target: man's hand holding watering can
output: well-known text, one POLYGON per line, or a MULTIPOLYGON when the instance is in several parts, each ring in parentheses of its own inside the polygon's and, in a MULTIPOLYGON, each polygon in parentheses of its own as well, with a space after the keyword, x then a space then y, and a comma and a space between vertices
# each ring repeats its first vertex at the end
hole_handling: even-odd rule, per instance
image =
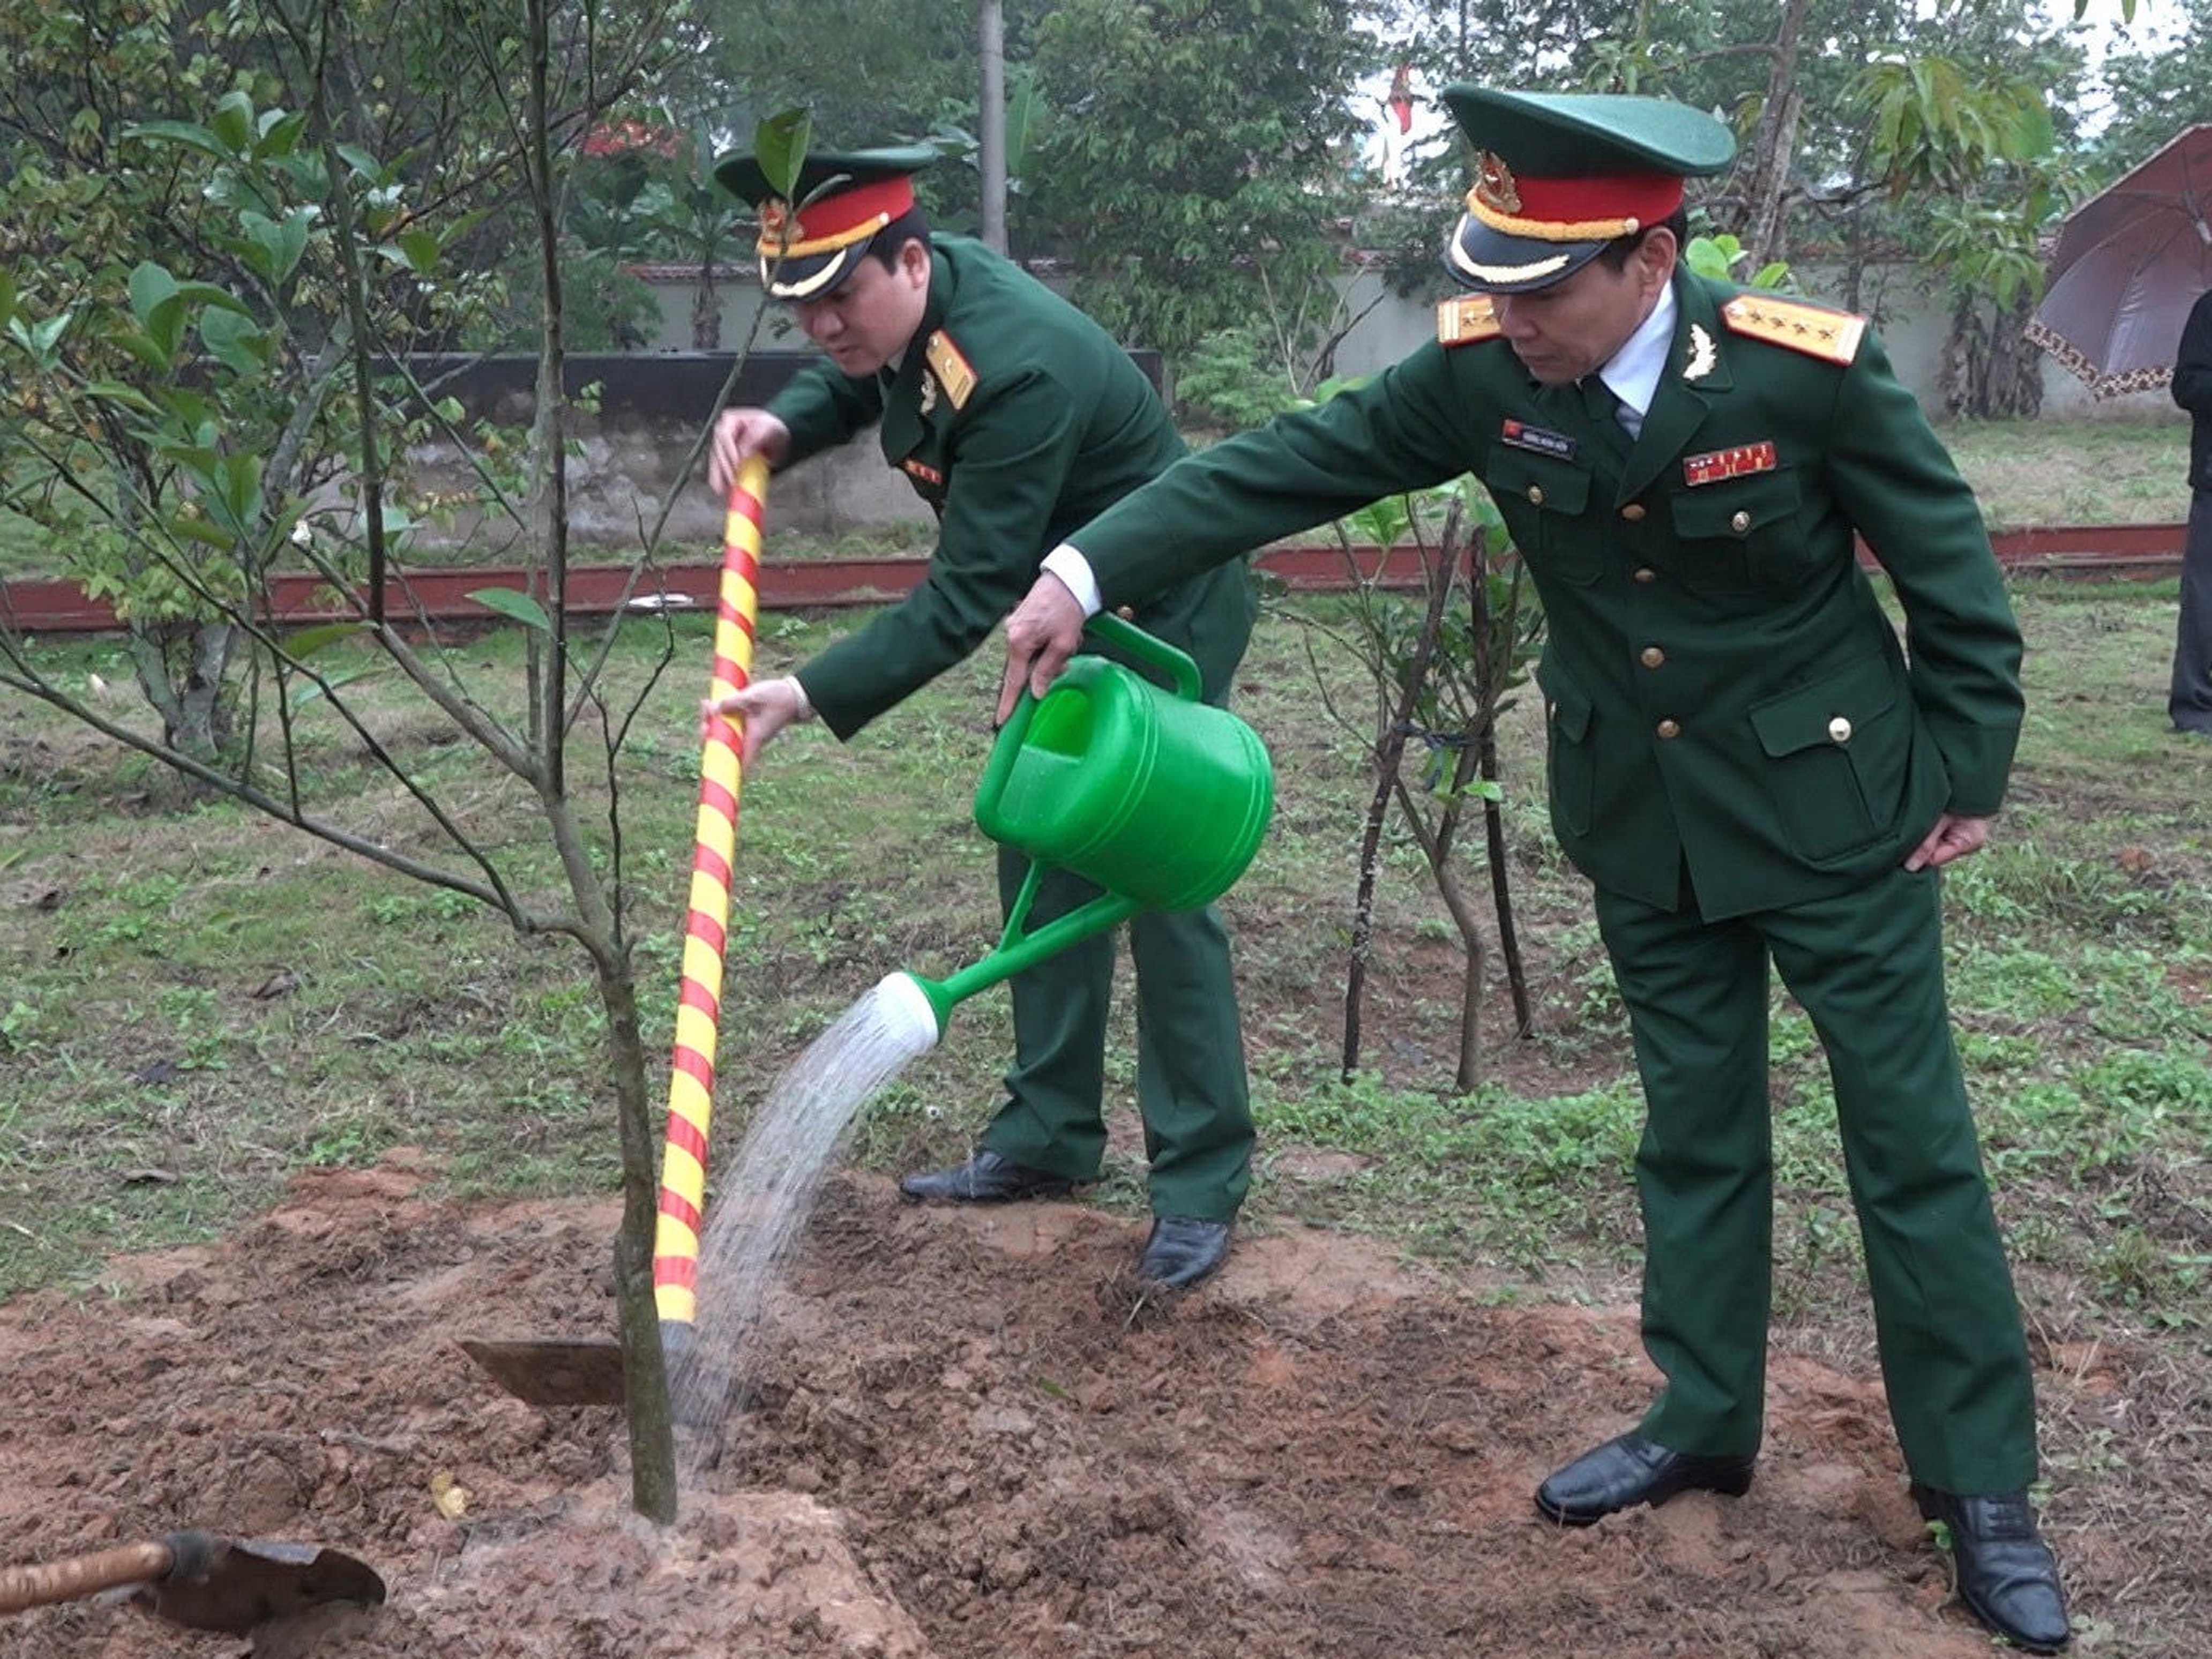
MULTIPOLYGON (((744 736, 742 762, 750 767, 762 749, 787 726, 811 719, 814 711, 804 689, 794 677, 783 677, 702 702, 701 713, 702 730, 718 715, 740 720, 744 736)), ((788 454, 791 435, 786 422, 763 408, 746 407, 723 410, 717 421, 710 453, 710 483, 717 496, 726 495, 741 464, 757 454, 774 465, 781 463, 788 454)))
MULTIPOLYGON (((1008 654, 996 716, 1001 726, 1010 718, 1024 687, 1041 699, 1079 647, 1089 611, 1066 581, 1048 569, 1004 623, 1008 654)), ((1078 574, 1078 580, 1087 580, 1087 567, 1078 574)), ((1055 550, 1054 558, 1073 550, 1055 550)))

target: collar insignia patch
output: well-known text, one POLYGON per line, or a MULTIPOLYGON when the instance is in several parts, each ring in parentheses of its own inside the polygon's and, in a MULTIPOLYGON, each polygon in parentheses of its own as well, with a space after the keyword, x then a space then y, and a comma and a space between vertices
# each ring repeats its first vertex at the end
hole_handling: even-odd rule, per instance
POLYGON ((1701 325, 1692 323, 1690 328, 1690 355, 1683 373, 1685 381, 1697 381, 1711 373, 1717 364, 1717 354, 1712 339, 1701 325))
POLYGON ((1565 434, 1531 426, 1515 419, 1508 418, 1502 422, 1500 440, 1508 446, 1564 459, 1572 459, 1577 452, 1577 441, 1565 434))
POLYGON ((938 384, 933 374, 926 371, 921 377, 919 398, 919 412, 926 416, 933 410, 939 399, 938 384))
POLYGON ((1692 488, 1742 476, 1776 470, 1779 463, 1774 441, 1763 441, 1685 458, 1682 465, 1686 483, 1692 488))

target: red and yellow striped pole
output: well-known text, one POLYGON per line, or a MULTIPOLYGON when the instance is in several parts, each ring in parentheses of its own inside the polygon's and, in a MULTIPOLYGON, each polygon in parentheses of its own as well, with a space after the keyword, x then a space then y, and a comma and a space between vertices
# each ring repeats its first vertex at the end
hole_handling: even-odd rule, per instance
MULTIPOLYGON (((735 721, 719 714, 710 719, 703 746, 689 905, 671 1073, 669 1108, 653 1259, 655 1302, 665 1346, 678 1326, 687 1337, 696 1320, 696 1280, 720 1007, 742 772, 742 736, 735 721)), ((728 495, 710 696, 719 697, 750 684, 767 463, 757 458, 743 462, 728 495)))

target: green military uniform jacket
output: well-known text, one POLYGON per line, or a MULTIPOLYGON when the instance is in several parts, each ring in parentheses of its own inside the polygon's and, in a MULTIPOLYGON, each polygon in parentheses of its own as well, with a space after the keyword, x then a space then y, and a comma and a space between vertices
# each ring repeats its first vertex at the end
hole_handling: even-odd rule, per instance
POLYGON ((1584 386, 1541 387, 1519 363, 1480 301, 1450 301, 1440 312, 1439 340, 1327 404, 1212 447, 1073 534, 1109 605, 1384 495, 1473 472, 1493 494, 1548 609, 1548 641, 1537 674, 1549 708, 1551 811, 1562 848, 1599 886, 1662 908, 1679 903, 1685 869, 1702 914, 1714 921, 1841 892, 1896 866, 1943 811, 1985 816, 1998 807, 2021 721, 2020 640, 1975 501, 1861 318, 1708 282, 1677 267, 1674 345, 1638 439, 1586 401, 1584 386), (1910 665, 1854 555, 1856 530, 1891 576, 1906 617, 1910 665))
MULTIPOLYGON (((1110 335, 1017 266, 971 239, 936 238, 924 321, 897 365, 870 377, 846 377, 826 362, 808 365, 768 406, 792 431, 791 464, 878 423, 883 452, 939 517, 939 541, 924 581, 906 599, 811 659, 797 675, 814 708, 835 733, 846 738, 974 650, 1029 589, 1045 550, 1183 455, 1183 445, 1155 390, 1110 335)), ((1245 568, 1239 562, 1167 585, 1133 619, 1198 659, 1209 697, 1222 695, 1249 632, 1255 604, 1245 568)))

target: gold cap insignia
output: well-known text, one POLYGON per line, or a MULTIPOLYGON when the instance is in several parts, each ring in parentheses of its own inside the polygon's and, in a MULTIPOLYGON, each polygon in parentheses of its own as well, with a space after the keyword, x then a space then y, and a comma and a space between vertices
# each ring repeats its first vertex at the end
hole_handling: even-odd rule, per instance
POLYGON ((791 222, 788 204, 780 198, 769 198, 762 201, 757 210, 760 239, 763 242, 781 241, 786 238, 791 222))
POLYGON ((1513 174, 1504 161, 1492 151, 1479 151, 1476 159, 1478 179, 1474 193, 1475 199, 1495 210, 1504 214, 1518 214, 1522 204, 1513 174))

